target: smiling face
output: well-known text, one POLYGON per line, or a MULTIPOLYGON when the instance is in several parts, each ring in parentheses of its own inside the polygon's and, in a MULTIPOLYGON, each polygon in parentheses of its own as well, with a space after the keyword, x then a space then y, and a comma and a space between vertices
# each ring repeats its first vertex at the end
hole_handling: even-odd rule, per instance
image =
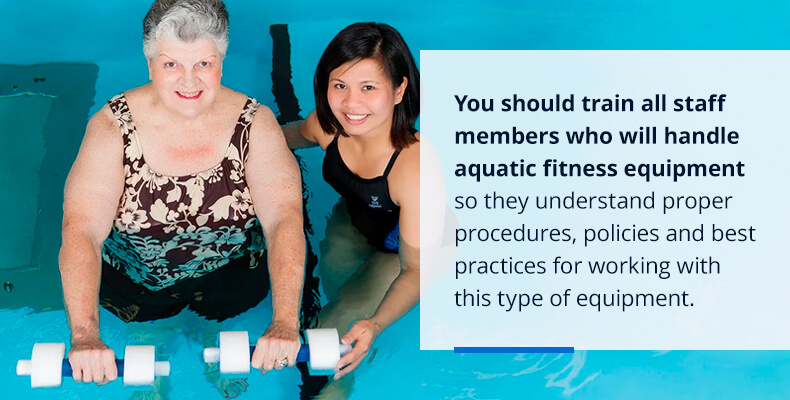
POLYGON ((363 59, 348 62, 330 72, 327 93, 327 99, 332 112, 348 135, 357 136, 372 134, 381 135, 388 138, 392 123, 393 113, 395 105, 400 103, 407 84, 405 77, 402 84, 395 88, 378 61, 373 59, 363 59))
POLYGON ((222 56, 215 42, 211 39, 205 38, 189 43, 163 38, 158 42, 154 56, 148 60, 149 74, 155 92, 164 105, 171 110, 187 118, 193 118, 200 115, 212 106, 219 86, 222 74, 222 56))

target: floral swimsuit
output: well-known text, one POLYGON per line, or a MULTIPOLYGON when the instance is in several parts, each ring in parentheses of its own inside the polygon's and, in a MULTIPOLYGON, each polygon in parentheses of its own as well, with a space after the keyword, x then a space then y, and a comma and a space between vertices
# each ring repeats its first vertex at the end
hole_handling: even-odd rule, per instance
POLYGON ((109 105, 123 134, 125 185, 111 232, 104 243, 102 254, 104 264, 124 274, 135 283, 151 291, 158 291, 176 284, 206 275, 230 263, 243 261, 247 268, 254 269, 262 262, 265 269, 265 243, 261 226, 253 208, 244 169, 248 153, 249 131, 258 103, 253 99, 248 99, 240 115, 224 159, 218 165, 197 174, 175 177, 160 174, 150 168, 143 155, 138 135, 123 93, 110 100, 109 105))

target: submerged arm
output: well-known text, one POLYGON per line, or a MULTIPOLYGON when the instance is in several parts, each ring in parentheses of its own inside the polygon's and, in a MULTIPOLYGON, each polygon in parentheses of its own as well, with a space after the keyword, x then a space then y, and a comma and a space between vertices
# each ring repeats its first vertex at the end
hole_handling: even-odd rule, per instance
POLYGON ((390 286, 375 313, 370 319, 357 321, 342 339, 344 345, 356 342, 352 351, 339 361, 338 368, 346 367, 334 376, 338 379, 357 367, 367 354, 373 342, 380 333, 403 316, 419 302, 420 294, 420 210, 419 187, 419 144, 415 144, 413 150, 403 159, 399 159, 402 169, 390 182, 390 191, 394 199, 400 205, 399 226, 400 245, 399 243, 400 272, 390 286))

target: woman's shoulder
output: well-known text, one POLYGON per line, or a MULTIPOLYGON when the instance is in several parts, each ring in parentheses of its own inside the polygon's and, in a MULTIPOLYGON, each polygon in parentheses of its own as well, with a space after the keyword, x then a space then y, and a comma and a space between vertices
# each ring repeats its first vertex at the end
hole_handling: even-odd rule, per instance
MULTIPOLYGON (((255 106, 254 108, 246 108, 242 113, 246 115, 254 114, 250 120, 252 124, 250 129, 252 138, 259 138, 261 137, 269 139, 272 135, 282 136, 282 132, 280 126, 274 113, 268 106, 258 103, 252 98, 242 95, 246 99, 253 99, 255 106)), ((245 105, 247 100, 243 100, 245 105)))
POLYGON ((226 101, 235 102, 233 103, 245 102, 249 99, 253 99, 252 97, 245 94, 226 87, 222 85, 218 94, 220 99, 226 101))
POLYGON ((104 134, 115 133, 118 128, 116 119, 109 103, 105 103, 97 112, 92 115, 88 122, 86 129, 87 133, 95 133, 104 134))
POLYGON ((256 106, 256 110, 264 107, 257 103, 257 100, 252 97, 245 94, 223 86, 218 92, 215 101, 215 105, 219 106, 220 111, 222 114, 229 113, 237 113, 240 111, 250 102, 256 106))
MULTIPOLYGON (((401 150, 398 160, 400 163, 400 169, 409 174, 415 173, 419 174, 420 150, 421 144, 419 131, 416 134, 417 141, 408 145, 401 150)), ((395 166, 398 166, 397 161, 395 166)))
MULTIPOLYGON (((83 147, 91 148, 97 151, 111 152, 122 147, 123 143, 123 136, 120 132, 119 124, 123 124, 123 121, 119 121, 115 116, 109 105, 105 104, 102 108, 92 115, 88 121, 83 139, 83 147)), ((82 152, 82 146, 80 151, 82 152)))
POLYGON ((419 133, 417 133, 418 141, 411 144, 405 147, 401 150, 395 163, 392 168, 388 181, 390 184, 391 191, 395 197, 396 202, 400 205, 400 198, 411 193, 419 193, 420 171, 420 148, 419 133))

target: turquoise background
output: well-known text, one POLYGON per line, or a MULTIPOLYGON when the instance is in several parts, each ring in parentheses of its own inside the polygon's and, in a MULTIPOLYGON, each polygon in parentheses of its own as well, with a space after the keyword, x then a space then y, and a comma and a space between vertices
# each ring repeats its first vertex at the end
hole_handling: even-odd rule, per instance
MULTIPOLYGON (((61 389, 30 390, 27 379, 14 376, 15 359, 29 357, 33 341, 68 341, 57 270, 63 181, 76 153, 88 117, 114 94, 148 81, 141 45, 141 23, 150 1, 52 1, 24 2, 1 0, 0 9, 0 112, 0 130, 3 146, 0 163, 0 183, 19 190, 0 198, 0 206, 5 212, 2 237, 18 239, 17 225, 35 226, 33 235, 18 246, 24 262, 0 260, 0 282, 8 282, 0 296, 0 380, 6 395, 36 399, 65 398, 126 398, 134 392, 117 382, 101 388, 67 381, 61 389), (43 154, 40 167, 11 164, 9 154, 43 154), (32 102, 28 114, 16 111, 23 100, 32 102), (21 93, 38 94, 23 99, 21 93), (26 120, 36 122, 19 128, 26 120)), ((272 40, 269 31, 270 24, 288 24, 291 44, 292 82, 304 116, 312 107, 311 76, 320 53, 334 34, 352 22, 371 20, 389 23, 401 31, 417 57, 420 49, 784 49, 788 48, 790 4, 780 1, 735 2, 731 1, 578 1, 558 2, 490 1, 306 2, 269 2, 227 0, 231 21, 231 40, 222 83, 254 97, 277 112, 271 89, 272 40)), ((784 399, 789 397, 790 355, 786 352, 578 352, 572 355, 457 355, 446 352, 419 352, 417 308, 379 337, 376 359, 362 369, 352 399, 397 399, 412 396, 428 399, 784 399)), ((188 335, 200 330, 201 322, 190 315, 181 315, 176 328, 153 324, 153 331, 176 332, 167 338, 172 363, 179 366, 169 381, 170 398, 217 398, 218 394, 204 381, 197 356, 200 350, 188 335)), ((325 216, 337 197, 317 174, 321 153, 311 150, 299 153, 307 160, 305 180, 311 190, 310 215, 316 234, 310 239, 316 244, 324 230, 325 216)), ((276 375, 252 376, 246 397, 297 399, 299 375, 293 370, 276 375)), ((102 311, 102 335, 117 353, 127 342, 137 340, 123 323, 102 311)), ((223 329, 265 329, 270 305, 267 301, 246 314, 223 323, 223 329)))

